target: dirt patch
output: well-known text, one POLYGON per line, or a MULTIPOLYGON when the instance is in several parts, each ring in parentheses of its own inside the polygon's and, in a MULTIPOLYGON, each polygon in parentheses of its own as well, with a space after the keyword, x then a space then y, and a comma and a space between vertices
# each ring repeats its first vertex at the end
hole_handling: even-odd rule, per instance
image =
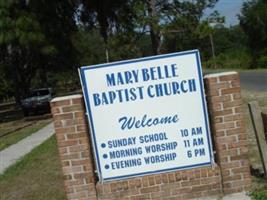
POLYGON ((245 117, 245 122, 249 140, 249 158, 251 165, 254 169, 258 169, 262 172, 263 171, 257 144, 254 131, 253 128, 251 118, 249 113, 248 104, 249 102, 253 101, 257 101, 259 104, 262 110, 267 110, 267 92, 259 92, 244 90, 242 90, 242 95, 244 102, 243 109, 244 107, 245 117))

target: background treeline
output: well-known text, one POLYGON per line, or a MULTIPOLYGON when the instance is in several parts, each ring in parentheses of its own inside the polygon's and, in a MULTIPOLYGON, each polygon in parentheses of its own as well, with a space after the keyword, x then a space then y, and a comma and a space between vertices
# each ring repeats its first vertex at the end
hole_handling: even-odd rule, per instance
POLYGON ((213 7, 219 0, 203 0, 193 1, 171 0, 70 0, 66 1, 44 0, 0 0, 0 101, 13 96, 18 104, 31 88, 46 87, 51 86, 59 92, 67 92, 79 89, 78 67, 82 66, 159 54, 195 49, 200 49, 204 68, 267 68, 267 0, 254 0, 244 3, 239 19, 241 24, 229 27, 224 26, 224 18, 217 11, 208 16, 204 15, 206 10, 213 7))

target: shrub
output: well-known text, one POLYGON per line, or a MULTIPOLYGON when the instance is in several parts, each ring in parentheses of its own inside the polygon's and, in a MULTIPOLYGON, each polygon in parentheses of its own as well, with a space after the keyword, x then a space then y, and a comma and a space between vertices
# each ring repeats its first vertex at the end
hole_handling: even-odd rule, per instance
POLYGON ((216 63, 216 67, 219 68, 232 68, 245 69, 250 67, 251 61, 251 57, 249 53, 245 50, 241 50, 230 50, 224 53, 222 53, 217 56, 216 57, 214 62, 213 58, 211 58, 207 61, 206 66, 208 68, 215 68, 215 61, 216 63))

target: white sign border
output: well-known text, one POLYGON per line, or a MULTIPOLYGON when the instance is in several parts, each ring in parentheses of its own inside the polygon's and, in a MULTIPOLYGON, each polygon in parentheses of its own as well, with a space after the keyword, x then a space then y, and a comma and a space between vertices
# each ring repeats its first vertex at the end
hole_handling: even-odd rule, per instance
POLYGON ((126 179, 140 176, 149 175, 166 172, 170 172, 179 170, 184 169, 189 169, 206 166, 210 166, 214 163, 214 159, 213 150, 210 131, 209 121, 205 96, 205 93, 202 73, 202 69, 200 59, 200 55, 198 50, 192 50, 188 51, 178 52, 175 53, 159 55, 140 58, 134 59, 115 62, 87 66, 83 66, 78 70, 82 87, 86 110, 86 114, 88 118, 90 131, 91 140, 91 144, 93 144, 94 156, 96 162, 96 166, 99 179, 100 182, 118 180, 126 179), (92 70, 105 67, 113 67, 119 65, 138 62, 143 61, 159 59, 171 57, 188 55, 191 54, 195 54, 197 63, 197 69, 200 87, 201 90, 202 104, 205 121, 206 130, 206 134, 208 141, 209 154, 210 162, 202 163, 193 165, 183 166, 172 168, 159 170, 140 173, 120 176, 112 177, 104 179, 102 176, 99 158, 98 149, 97 149, 95 133, 93 120, 87 87, 86 83, 85 72, 87 70, 92 70))

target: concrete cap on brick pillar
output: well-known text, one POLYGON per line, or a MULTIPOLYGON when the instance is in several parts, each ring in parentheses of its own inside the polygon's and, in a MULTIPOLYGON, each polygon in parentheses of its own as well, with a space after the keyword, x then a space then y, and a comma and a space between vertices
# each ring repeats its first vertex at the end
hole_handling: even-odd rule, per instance
POLYGON ((223 72, 208 74, 203 77, 206 78, 212 78, 224 76, 233 75, 238 74, 238 73, 234 71, 229 71, 231 72, 223 72))
POLYGON ((51 100, 51 103, 61 101, 68 100, 72 99, 81 98, 84 96, 80 94, 76 94, 74 95, 64 96, 60 97, 56 97, 51 100))

